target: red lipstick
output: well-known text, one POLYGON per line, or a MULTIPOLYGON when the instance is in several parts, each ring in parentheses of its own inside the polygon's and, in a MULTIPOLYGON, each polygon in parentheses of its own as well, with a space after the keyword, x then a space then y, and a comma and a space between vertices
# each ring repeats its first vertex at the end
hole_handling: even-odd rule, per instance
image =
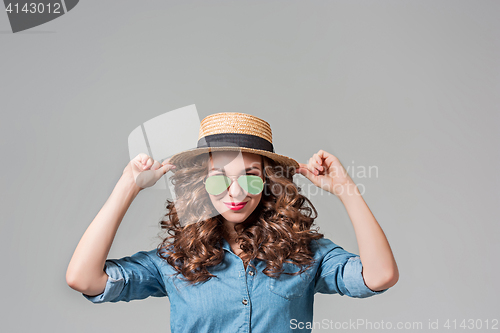
POLYGON ((234 210, 239 210, 243 208, 247 203, 247 202, 232 203, 228 203, 224 202, 224 203, 229 209, 234 210))

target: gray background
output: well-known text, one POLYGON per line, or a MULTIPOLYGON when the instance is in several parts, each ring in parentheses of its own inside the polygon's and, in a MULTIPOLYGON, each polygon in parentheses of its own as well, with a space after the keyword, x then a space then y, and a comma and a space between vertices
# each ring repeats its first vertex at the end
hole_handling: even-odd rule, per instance
MULTIPOLYGON (((499 151, 499 1, 124 1, 82 1, 70 13, 33 29, 12 35, 6 13, 0 13, 1 188, 1 232, 2 270, 1 325, 4 332, 153 332, 169 332, 169 302, 167 298, 94 305, 66 285, 65 274, 70 258, 83 233, 103 205, 128 162, 127 136, 138 125, 162 113, 195 103, 201 118, 213 113, 234 111, 254 114, 271 123, 276 151, 304 163, 321 148, 335 155, 346 166, 378 166, 378 177, 352 178, 366 187, 364 198, 386 234, 399 267, 400 281, 383 295, 362 299, 316 294, 314 321, 327 319, 339 322, 361 319, 374 322, 423 322, 425 332, 429 321, 439 319, 440 329, 446 319, 498 320, 499 151)), ((158 221, 164 211, 165 191, 142 191, 127 212, 108 256, 113 259, 157 246, 158 221)), ((317 224, 328 238, 352 252, 359 253, 353 227, 343 206, 335 196, 318 193, 310 196, 319 213, 317 224)))

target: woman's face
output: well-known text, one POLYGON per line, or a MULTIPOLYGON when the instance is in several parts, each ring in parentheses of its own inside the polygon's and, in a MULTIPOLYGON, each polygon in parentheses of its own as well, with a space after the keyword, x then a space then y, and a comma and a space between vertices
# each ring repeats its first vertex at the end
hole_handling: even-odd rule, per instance
POLYGON ((217 175, 225 175, 231 178, 232 183, 225 191, 218 195, 209 194, 211 200, 213 205, 222 216, 225 223, 240 223, 245 221, 258 205, 262 196, 262 192, 258 194, 254 195, 244 191, 239 184, 237 180, 240 175, 255 175, 260 177, 264 180, 262 164, 262 157, 256 154, 246 153, 219 151, 221 152, 212 152, 209 165, 208 176, 217 175), (233 204, 244 203, 244 207, 232 207, 233 204))

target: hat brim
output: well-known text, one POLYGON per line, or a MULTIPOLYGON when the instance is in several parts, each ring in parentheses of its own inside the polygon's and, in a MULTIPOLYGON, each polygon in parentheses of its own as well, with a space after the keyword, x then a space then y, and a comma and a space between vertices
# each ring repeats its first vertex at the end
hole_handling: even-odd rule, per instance
POLYGON ((238 151, 256 154, 265 156, 273 160, 282 166, 289 168, 292 175, 295 174, 295 169, 299 168, 298 162, 293 159, 286 156, 274 153, 268 151, 250 148, 242 147, 206 147, 202 148, 196 148, 179 153, 176 154, 169 158, 169 163, 175 165, 177 168, 170 170, 175 172, 178 168, 182 168, 190 166, 190 161, 195 157, 205 153, 211 152, 222 151, 238 151))

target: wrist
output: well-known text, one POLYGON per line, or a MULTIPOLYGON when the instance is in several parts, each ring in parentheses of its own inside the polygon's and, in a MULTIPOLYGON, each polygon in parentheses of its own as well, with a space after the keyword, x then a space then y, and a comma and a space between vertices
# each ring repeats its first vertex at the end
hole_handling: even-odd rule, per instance
POLYGON ((352 198, 358 197, 362 196, 356 184, 351 180, 348 181, 348 182, 343 185, 339 186, 336 187, 335 192, 334 194, 343 202, 352 198))
POLYGON ((134 180, 129 177, 125 175, 122 175, 119 180, 116 186, 117 187, 124 191, 131 193, 134 197, 138 195, 138 193, 143 189, 138 186, 134 180))

